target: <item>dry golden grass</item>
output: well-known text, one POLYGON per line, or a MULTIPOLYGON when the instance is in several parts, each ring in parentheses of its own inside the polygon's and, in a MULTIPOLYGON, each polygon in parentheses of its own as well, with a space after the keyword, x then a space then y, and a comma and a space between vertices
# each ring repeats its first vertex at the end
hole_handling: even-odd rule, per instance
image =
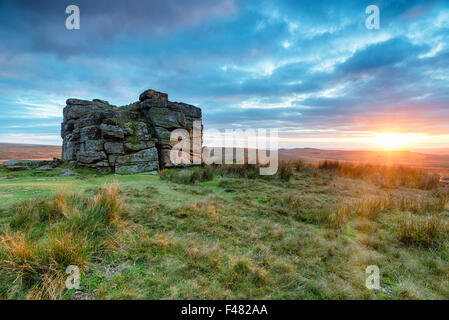
POLYGON ((383 188, 391 188, 406 187, 427 190, 435 189, 439 186, 440 176, 437 174, 431 174, 427 173, 423 170, 409 167, 397 166, 387 166, 367 164, 357 164, 325 160, 318 165, 319 169, 331 171, 341 176, 348 177, 354 179, 363 179, 383 188))
POLYGON ((425 247, 439 247, 445 239, 447 239, 449 235, 449 225, 447 221, 438 215, 417 216, 415 215, 409 214, 401 218, 397 231, 398 237, 403 244, 425 247))
POLYGON ((375 220, 380 213, 384 213, 394 209, 405 212, 412 212, 417 214, 438 213, 446 209, 449 203, 448 193, 444 191, 439 190, 428 196, 413 196, 402 194, 397 195, 389 194, 382 196, 365 196, 359 199, 343 199, 335 211, 330 214, 327 219, 328 226, 337 229, 341 228, 347 221, 356 216, 366 218, 370 220, 375 220))
POLYGON ((65 189, 57 194, 53 200, 52 205, 53 207, 65 217, 67 218, 69 214, 67 210, 67 195, 65 191, 65 189))
POLYGON ((94 210, 101 212, 104 216, 105 221, 110 224, 117 223, 120 219, 120 215, 124 208, 125 200, 125 196, 119 196, 120 192, 120 188, 118 184, 114 184, 110 185, 106 185, 99 189, 97 193, 94 198, 94 210))
POLYGON ((390 199, 387 197, 364 197, 360 199, 352 200, 343 200, 336 210, 328 216, 327 223, 328 226, 334 228, 339 229, 343 227, 345 223, 354 217, 357 216, 372 220, 376 219, 377 215, 382 212, 389 209, 391 205, 390 199))
POLYGON ((34 241, 21 232, 12 233, 8 231, 0 236, 1 244, 1 250, 0 269, 2 273, 8 277, 14 282, 22 283, 26 287, 32 286, 27 296, 28 298, 40 298, 55 299, 60 298, 62 292, 64 288, 62 280, 66 269, 69 265, 77 265, 81 270, 86 266, 88 259, 88 253, 86 249, 87 239, 73 234, 71 231, 57 228, 48 235, 47 238, 40 241, 34 241))
POLYGON ((26 297, 30 299, 60 299, 64 287, 65 271, 68 266, 75 265, 82 271, 87 264, 90 255, 95 252, 94 247, 105 248, 107 243, 112 243, 109 237, 113 238, 115 233, 123 229, 117 228, 108 228, 114 226, 124 226, 121 219, 125 211, 125 196, 120 196, 120 187, 116 184, 102 186, 93 198, 76 194, 67 195, 65 191, 60 192, 50 199, 25 201, 13 207, 14 216, 10 226, 19 230, 14 232, 7 228, 0 237, 0 273, 14 283, 18 283, 27 290, 26 297))
POLYGON ((27 300, 44 300, 48 299, 53 300, 59 299, 61 297, 64 286, 64 282, 65 278, 63 273, 55 273, 53 274, 42 274, 41 278, 41 282, 36 283, 30 290, 27 294, 26 297, 27 300))

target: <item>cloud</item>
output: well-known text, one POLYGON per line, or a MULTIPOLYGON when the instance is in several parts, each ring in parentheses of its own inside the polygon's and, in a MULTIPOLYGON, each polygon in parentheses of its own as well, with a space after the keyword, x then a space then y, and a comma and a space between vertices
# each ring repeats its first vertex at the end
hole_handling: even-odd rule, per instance
POLYGON ((28 111, 27 113, 30 117, 43 118, 56 118, 60 117, 63 108, 62 107, 65 102, 63 101, 53 101, 58 104, 49 104, 35 103, 19 99, 17 102, 18 105, 24 106, 24 109, 28 111))
POLYGON ((91 53, 105 45, 120 41, 120 37, 141 37, 143 42, 147 39, 162 39, 168 34, 184 28, 196 25, 205 20, 213 20, 233 14, 236 8, 233 0, 222 0, 212 1, 192 0, 188 1, 178 0, 161 2, 156 0, 144 1, 137 0, 119 1, 100 0, 94 1, 80 0, 75 3, 80 9, 80 16, 81 26, 80 30, 66 30, 65 21, 68 16, 65 12, 66 7, 73 4, 73 1, 65 0, 44 0, 40 1, 26 0, 18 2, 5 0, 0 6, 0 25, 6 40, 4 44, 20 50, 29 50, 56 53, 62 56, 70 56, 82 53, 87 51, 91 53))
POLYGON ((81 30, 71 31, 64 29, 65 7, 70 1, 2 1, 0 7, 0 134, 32 134, 50 136, 59 134, 58 123, 66 97, 77 97, 86 99, 101 98, 119 106, 136 100, 141 91, 150 88, 167 92, 171 100, 188 102, 202 107, 206 128, 278 127, 281 135, 317 135, 331 137, 356 132, 369 132, 395 128, 404 132, 415 131, 442 134, 449 131, 448 85, 449 63, 449 28, 445 22, 449 16, 449 5, 442 1, 345 1, 344 5, 335 1, 234 1, 228 0, 206 1, 78 1, 81 12, 81 30), (381 30, 365 29, 365 6, 373 3, 379 5, 381 14, 381 30))
POLYGON ((30 144, 36 144, 55 145, 59 145, 60 144, 55 141, 59 141, 59 136, 53 135, 41 135, 19 134, 8 134, 6 135, 0 134, 0 140, 5 143, 9 143, 30 144))

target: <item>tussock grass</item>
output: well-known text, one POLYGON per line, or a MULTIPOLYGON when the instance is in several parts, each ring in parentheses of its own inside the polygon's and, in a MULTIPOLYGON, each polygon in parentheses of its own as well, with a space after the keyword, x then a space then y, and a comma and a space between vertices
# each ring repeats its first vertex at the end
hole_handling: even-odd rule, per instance
POLYGON ((396 204, 396 208, 402 211, 409 211, 418 214, 422 214, 436 212, 440 212, 446 209, 448 203, 448 199, 444 196, 442 197, 438 196, 434 197, 430 196, 419 196, 415 197, 403 196, 399 198, 396 204))
POLYGON ((354 179, 356 178, 366 180, 383 188, 391 188, 406 187, 427 190, 435 189, 439 186, 440 176, 437 174, 429 174, 423 171, 423 170, 400 166, 386 166, 366 164, 355 164, 336 161, 326 161, 321 162, 318 166, 319 169, 331 171, 342 176, 354 179))
POLYGON ((14 218, 11 223, 13 227, 19 227, 33 224, 58 220, 66 214, 66 209, 64 205, 66 198, 65 192, 61 192, 51 201, 44 200, 38 199, 27 200, 17 204, 13 208, 14 218))
POLYGON ((119 224, 125 211, 124 204, 124 197, 119 195, 120 190, 117 184, 101 187, 93 197, 84 196, 80 194, 67 195, 64 191, 51 198, 43 200, 27 200, 12 207, 13 215, 9 228, 0 237, 0 278, 7 282, 18 284, 26 294, 26 298, 35 299, 55 299, 60 298, 64 288, 65 270, 70 265, 76 265, 81 271, 85 268, 91 255, 102 246, 103 239, 116 232, 113 226, 119 224))
POLYGON ((391 208, 391 203, 389 197, 363 197, 365 198, 354 200, 343 200, 342 202, 333 213, 329 215, 327 221, 327 225, 330 227, 339 229, 343 227, 345 223, 354 217, 357 216, 371 220, 376 219, 379 214, 391 208))
POLYGON ((209 217, 214 221, 216 221, 217 217, 216 210, 216 205, 215 205, 206 199, 202 201, 193 203, 186 207, 182 207, 178 212, 179 216, 184 217, 190 216, 201 215, 209 217))
POLYGON ((200 182, 211 181, 214 177, 214 173, 213 169, 209 166, 205 166, 203 169, 199 168, 195 168, 190 172, 182 172, 175 170, 168 170, 164 169, 159 171, 159 176, 161 180, 165 180, 181 184, 194 184, 200 182))
POLYGON ((396 210, 404 212, 411 212, 416 214, 439 213, 446 209, 448 204, 449 199, 446 192, 437 190, 430 195, 413 196, 401 194, 398 196, 390 194, 383 196, 366 196, 359 199, 343 199, 334 212, 328 216, 327 223, 329 227, 335 228, 339 229, 343 227, 345 223, 354 217, 362 217, 371 220, 375 220, 379 214, 388 212, 392 210, 396 210))
POLYGON ((134 261, 144 261, 146 259, 155 255, 166 253, 168 249, 173 248, 177 246, 176 242, 169 238, 164 233, 157 233, 153 235, 139 225, 134 225, 120 230, 112 237, 107 238, 104 243, 104 248, 106 252, 114 253, 115 256, 125 259, 131 259, 134 261))
POLYGON ((410 214, 408 214, 401 219, 397 228, 397 234, 400 241, 407 245, 430 248, 431 247, 437 247, 442 246, 449 236, 449 226, 448 221, 437 215, 418 216, 410 214))
POLYGON ((237 258, 233 263, 229 275, 229 284, 231 288, 240 288, 244 286, 251 288, 252 287, 260 287, 266 285, 268 285, 271 281, 264 268, 256 266, 251 266, 251 261, 246 258, 237 258))
POLYGON ((93 203, 91 205, 91 210, 90 214, 96 217, 96 220, 110 224, 117 223, 120 219, 120 215, 124 210, 124 203, 125 197, 119 197, 120 189, 118 185, 114 184, 115 185, 104 186, 100 189, 94 197, 93 203))
POLYGON ((258 179, 273 180, 276 178, 282 181, 288 182, 293 176, 292 167, 289 162, 281 161, 278 164, 278 169, 276 174, 272 175, 260 175, 260 168, 265 167, 258 164, 227 164, 215 166, 214 169, 215 173, 223 177, 241 178, 248 179, 258 179))
POLYGON ((239 165, 235 164, 226 164, 224 165, 220 165, 215 167, 215 172, 219 175, 225 177, 241 178, 250 179, 256 179, 260 177, 259 170, 260 170, 259 165, 253 164, 243 164, 239 165))
POLYGON ((299 221, 310 223, 322 223, 327 219, 331 212, 333 205, 326 205, 321 203, 312 197, 302 195, 289 191, 289 192, 273 195, 270 199, 271 208, 275 213, 286 216, 290 215, 299 221))
POLYGON ((81 270, 86 266, 88 258, 88 251, 86 247, 87 239, 62 228, 57 228, 50 232, 48 236, 36 242, 21 232, 13 233, 7 232, 0 236, 1 243, 0 260, 0 270, 3 276, 12 283, 17 282, 30 290, 27 295, 28 298, 43 298, 56 299, 61 297, 65 269, 70 265, 77 265, 81 270))
POLYGON ((199 273, 213 273, 219 275, 223 273, 223 263, 222 256, 218 249, 214 247, 210 249, 199 249, 195 247, 190 247, 192 248, 185 249, 187 256, 188 261, 187 263, 187 267, 189 271, 199 273))

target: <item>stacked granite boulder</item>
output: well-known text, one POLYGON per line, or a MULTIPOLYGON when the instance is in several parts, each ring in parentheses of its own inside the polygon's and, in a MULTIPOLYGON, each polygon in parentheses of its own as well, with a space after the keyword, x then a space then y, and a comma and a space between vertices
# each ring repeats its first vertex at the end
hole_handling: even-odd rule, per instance
POLYGON ((169 152, 176 141, 170 141, 170 135, 173 130, 181 128, 192 132, 194 123, 201 123, 201 109, 187 104, 168 101, 168 95, 154 90, 147 90, 141 94, 138 101, 126 106, 117 107, 103 100, 95 99, 91 101, 75 99, 67 99, 63 113, 64 117, 61 127, 61 136, 63 140, 62 160, 72 163, 79 167, 93 168, 103 172, 130 173, 148 171, 172 166, 169 157, 169 152))

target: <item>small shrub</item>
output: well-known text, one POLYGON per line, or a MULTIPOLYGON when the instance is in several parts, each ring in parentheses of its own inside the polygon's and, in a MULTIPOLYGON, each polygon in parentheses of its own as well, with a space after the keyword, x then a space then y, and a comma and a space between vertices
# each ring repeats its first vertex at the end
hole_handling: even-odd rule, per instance
POLYGON ((284 181, 289 181, 293 175, 293 172, 291 166, 286 162, 280 162, 279 164, 278 171, 279 177, 284 181))
POLYGON ((159 178, 162 180, 171 181, 172 180, 172 176, 174 171, 173 170, 163 169, 161 170, 159 170, 159 178))
POLYGON ((202 181, 212 181, 214 177, 214 171, 212 167, 210 166, 205 166, 202 172, 202 181))
POLYGON ((192 172, 181 172, 174 170, 167 170, 167 169, 159 171, 159 176, 161 180, 165 180, 180 184, 194 184, 198 182, 203 182, 213 180, 214 173, 211 167, 208 166, 203 169, 198 167, 194 168, 192 172))
POLYGON ((193 184, 197 182, 201 181, 202 173, 201 175, 201 170, 199 168, 195 168, 191 174, 189 180, 190 183, 193 184))
POLYGON ((306 165, 304 161, 302 160, 296 160, 292 162, 292 164, 296 171, 300 171, 305 168, 306 165))
POLYGON ((217 174, 221 175, 222 176, 228 176, 238 178, 255 179, 259 177, 259 166, 255 164, 232 164, 228 165, 220 165, 216 170, 217 174))
POLYGON ((340 162, 336 161, 332 161, 326 160, 320 163, 319 163, 318 167, 319 169, 330 170, 336 170, 340 168, 341 166, 340 162))
POLYGON ((293 174, 291 166, 285 162, 280 162, 279 165, 278 170, 276 175, 260 175, 260 168, 266 167, 258 164, 237 164, 221 165, 215 168, 215 172, 220 175, 224 177, 242 178, 249 179, 259 179, 257 178, 266 179, 272 179, 273 177, 277 177, 285 181, 289 181, 293 174))

